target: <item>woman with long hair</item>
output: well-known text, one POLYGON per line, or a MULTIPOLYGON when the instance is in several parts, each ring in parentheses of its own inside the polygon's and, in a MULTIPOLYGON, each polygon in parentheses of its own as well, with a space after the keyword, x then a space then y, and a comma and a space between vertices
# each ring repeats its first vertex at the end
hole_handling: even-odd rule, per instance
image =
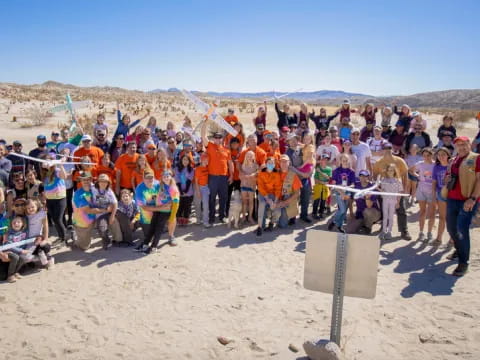
POLYGON ((135 189, 139 184, 143 182, 144 173, 146 169, 151 169, 146 157, 144 154, 140 154, 137 159, 135 168, 132 172, 132 189, 135 189))
POLYGON ((432 191, 433 199, 438 209, 439 219, 436 238, 431 244, 437 246, 442 244, 442 240, 443 234, 445 230, 446 224, 446 220, 447 204, 446 199, 441 194, 441 190, 445 184, 445 175, 446 175, 448 166, 450 162, 451 155, 450 151, 446 148, 440 148, 436 150, 436 163, 433 169, 432 179, 432 191))

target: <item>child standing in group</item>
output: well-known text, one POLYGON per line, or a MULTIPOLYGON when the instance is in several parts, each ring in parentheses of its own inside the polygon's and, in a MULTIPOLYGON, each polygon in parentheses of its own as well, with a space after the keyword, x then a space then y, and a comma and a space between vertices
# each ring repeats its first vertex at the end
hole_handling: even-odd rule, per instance
POLYGON ((166 128, 167 132, 167 136, 170 137, 175 137, 177 133, 175 129, 175 126, 173 122, 168 120, 166 128))
MULTIPOLYGON (((352 187, 355 183, 355 172, 351 168, 349 157, 345 154, 340 155, 340 166, 333 171, 332 176, 332 183, 345 187, 352 187)), ((347 211, 349 204, 350 200, 350 196, 348 192, 341 190, 336 189, 333 193, 334 197, 335 196, 338 208, 336 212, 333 220, 328 226, 328 230, 330 231, 336 226, 339 232, 344 232, 343 227, 344 222, 346 218, 347 211)))
POLYGON ((244 215, 244 221, 247 221, 251 224, 255 224, 253 217, 253 213, 255 201, 255 193, 257 185, 257 173, 259 168, 257 162, 256 164, 255 155, 253 151, 246 151, 245 158, 243 163, 241 166, 240 177, 241 185, 242 207, 242 212, 244 215))
POLYGON ((442 122, 443 122, 441 126, 438 129, 437 136, 439 140, 438 147, 439 148, 443 146, 442 137, 445 132, 450 132, 452 135, 453 140, 456 136, 456 129, 453 125, 453 119, 452 115, 445 115, 443 118, 442 122))
POLYGON ((209 222, 209 201, 210 191, 208 185, 208 154, 205 153, 200 156, 200 166, 195 167, 194 185, 195 183, 195 197, 201 199, 201 213, 200 210, 197 214, 197 222, 202 222, 205 228, 209 228, 213 226, 209 222))
POLYGON ((415 165, 421 161, 422 161, 422 156, 418 154, 419 147, 415 143, 410 147, 410 151, 405 159, 408 169, 409 169, 406 193, 410 195, 409 202, 409 206, 413 205, 415 197, 418 181, 418 176, 412 171, 415 165))
POLYGON ((435 220, 435 204, 433 200, 432 188, 433 180, 433 170, 434 166, 432 149, 428 148, 424 148, 422 151, 423 160, 415 165, 411 171, 416 175, 419 179, 416 195, 420 207, 419 220, 419 226, 420 230, 419 234, 418 241, 424 241, 429 242, 433 240, 432 232, 435 220), (428 219, 428 228, 427 237, 425 238, 424 232, 424 227, 426 219, 428 219))
MULTIPOLYGON (((392 236, 391 235, 394 217, 396 209, 398 209, 400 205, 400 196, 388 195, 382 195, 382 203, 383 221, 381 239, 386 240, 391 240, 392 236)), ((397 193, 403 192, 403 186, 400 180, 398 171, 394 163, 387 166, 385 176, 381 181, 380 189, 384 192, 397 193)))
POLYGON ((28 238, 36 238, 34 245, 35 248, 31 255, 37 255, 42 265, 47 267, 53 265, 54 259, 49 255, 51 249, 48 239, 49 228, 46 211, 40 207, 38 201, 29 198, 26 203, 25 210, 28 227, 28 238))
POLYGON ((328 154, 324 154, 317 160, 317 164, 315 169, 314 178, 315 183, 313 187, 313 210, 312 217, 317 220, 323 218, 326 208, 326 202, 330 195, 329 188, 326 186, 329 182, 332 176, 332 168, 328 164, 330 159, 328 154))
POLYGON ((353 128, 351 124, 350 119, 349 117, 343 117, 345 118, 341 118, 340 124, 338 129, 339 131, 339 137, 343 140, 350 140, 351 136, 351 132, 353 128))
POLYGON ((133 246, 133 233, 137 225, 140 215, 138 207, 135 201, 133 201, 133 192, 129 189, 123 189, 120 193, 120 201, 118 202, 118 206, 116 214, 116 217, 120 226, 121 231, 122 235, 122 243, 128 246, 133 246))
POLYGON ((438 246, 442 244, 442 239, 446 224, 447 203, 447 199, 443 197, 441 191, 445 184, 445 178, 450 161, 451 153, 447 148, 441 147, 436 152, 436 163, 433 169, 432 193, 434 201, 438 207, 439 221, 437 231, 437 236, 431 245, 438 246))
POLYGON ((105 138, 109 137, 108 136, 108 126, 105 122, 105 115, 102 113, 101 113, 97 115, 96 122, 94 125, 94 134, 96 134, 100 131, 104 131, 105 133, 105 138))
POLYGON ((191 161, 188 155, 183 155, 181 158, 179 163, 175 170, 175 181, 177 185, 178 189, 180 193, 180 201, 177 216, 178 225, 183 226, 188 225, 190 216, 193 199, 193 185, 192 183, 194 175, 194 170, 192 166, 191 161))
POLYGON ((366 125, 370 125, 371 124, 373 128, 376 124, 376 114, 378 110, 376 106, 375 108, 374 105, 370 103, 367 103, 364 110, 361 114, 362 117, 364 117, 366 125))

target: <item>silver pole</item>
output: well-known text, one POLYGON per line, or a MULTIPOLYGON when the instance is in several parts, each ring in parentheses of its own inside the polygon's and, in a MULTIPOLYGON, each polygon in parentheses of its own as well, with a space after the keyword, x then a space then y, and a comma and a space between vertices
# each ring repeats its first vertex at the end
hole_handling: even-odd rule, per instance
POLYGON ((338 233, 337 236, 336 264, 335 271, 333 298, 332 313, 331 326, 330 341, 334 342, 340 347, 343 304, 344 291, 345 283, 346 261, 347 256, 348 234, 338 233))

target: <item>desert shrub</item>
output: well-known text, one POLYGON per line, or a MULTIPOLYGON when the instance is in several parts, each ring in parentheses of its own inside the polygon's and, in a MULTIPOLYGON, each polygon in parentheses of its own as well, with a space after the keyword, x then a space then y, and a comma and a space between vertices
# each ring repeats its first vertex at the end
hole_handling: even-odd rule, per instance
POLYGON ((33 106, 26 110, 25 117, 26 119, 20 123, 20 127, 25 128, 40 126, 44 126, 53 115, 45 110, 38 106, 33 106))

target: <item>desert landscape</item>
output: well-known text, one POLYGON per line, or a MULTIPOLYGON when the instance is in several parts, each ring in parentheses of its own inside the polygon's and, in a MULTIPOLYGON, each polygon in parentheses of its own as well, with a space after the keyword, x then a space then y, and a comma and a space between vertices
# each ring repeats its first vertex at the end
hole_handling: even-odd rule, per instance
MULTIPOLYGON (((256 240, 253 225, 232 231, 222 224, 207 230, 195 225, 177 229, 178 248, 163 247, 156 254, 146 257, 124 247, 103 251, 99 238, 95 246, 86 252, 62 248, 54 251, 55 265, 53 269, 31 274, 14 284, 0 284, 1 350, 3 359, 306 359, 302 345, 306 340, 329 337, 332 296, 303 289, 303 272, 306 235, 310 229, 326 229, 326 220, 307 226, 299 223, 285 231, 276 231, 256 240)), ((377 293, 374 300, 345 298, 341 349, 346 359, 364 360, 405 359, 480 359, 480 231, 477 225, 472 231, 471 271, 461 279, 450 276, 455 264, 445 258, 451 249, 400 240, 395 231, 393 240, 382 245, 379 258, 377 293)), ((77 112, 87 130, 96 114, 103 111, 112 132, 116 126, 115 104, 135 119, 149 111, 164 129, 167 121, 174 121, 178 129, 187 114, 196 126, 201 116, 179 93, 166 91, 151 93, 113 88, 84 88, 52 82, 39 85, 0 84, 0 137, 7 141, 20 140, 27 151, 34 147, 36 135, 42 133, 49 137, 51 131, 69 125, 69 115, 65 113, 46 114, 49 108, 64 103, 68 92, 74 101, 92 100, 92 105, 77 112)), ((450 111, 457 115, 458 134, 472 137, 479 130, 473 114, 476 105, 444 107, 438 106, 446 99, 433 101, 416 104, 426 116, 428 132, 435 134, 444 113, 450 111)), ((252 119, 264 99, 220 97, 219 112, 224 113, 228 107, 234 108, 248 135, 253 131, 252 119)), ((342 99, 307 101, 309 109, 325 106, 329 115, 336 110, 342 99)), ((409 229, 414 240, 418 234, 418 206, 408 208, 409 229)), ((277 118, 271 100, 268 104, 267 127, 274 130, 277 118)), ((403 98, 393 99, 372 99, 377 104, 394 101, 402 105, 403 98)), ((302 100, 285 98, 282 100, 297 108, 302 100)), ((203 99, 210 103, 216 97, 204 93, 203 99)), ((352 119, 355 124, 362 124, 358 115, 352 119)), ((371 100, 363 97, 355 106, 371 100)), ((372 235, 379 235, 377 226, 372 235)))

